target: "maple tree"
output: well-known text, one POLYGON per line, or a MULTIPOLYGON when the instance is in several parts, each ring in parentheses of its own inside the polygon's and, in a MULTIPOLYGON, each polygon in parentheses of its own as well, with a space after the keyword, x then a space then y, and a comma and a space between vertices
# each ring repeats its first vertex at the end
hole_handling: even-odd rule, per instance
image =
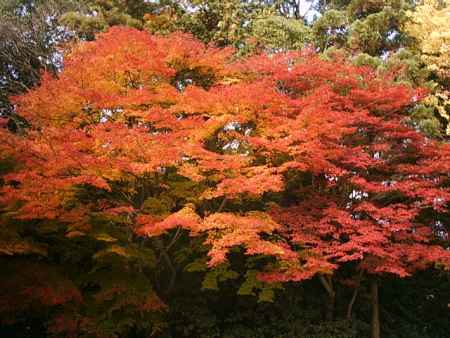
MULTIPOLYGON (((48 249, 22 236, 17 228, 30 221, 35 229, 57 226, 67 244, 82 240, 94 244, 94 268, 89 277, 102 286, 90 301, 100 303, 116 299, 112 311, 133 304, 137 313, 151 315, 165 307, 145 273, 162 259, 171 272, 169 287, 175 282, 175 272, 167 252, 182 230, 205 239, 209 259, 207 265, 214 270, 226 266, 230 252, 236 248, 260 261, 257 272, 247 275, 268 283, 306 280, 318 276, 330 297, 330 315, 335 294, 333 284, 341 269, 346 268, 371 280, 373 295, 377 295, 379 279, 385 275, 404 277, 431 266, 450 267, 450 252, 445 249, 446 239, 439 236, 438 216, 444 212, 449 199, 450 146, 428 139, 404 123, 405 111, 426 95, 425 91, 394 82, 395 73, 377 74, 371 67, 355 67, 338 56, 325 61, 310 50, 234 59, 234 49, 206 46, 188 34, 176 33, 163 37, 124 27, 114 27, 93 41, 74 45, 64 58, 64 69, 56 78, 44 73, 40 86, 12 99, 18 113, 30 126, 14 134, 2 128, 0 150, 2 159, 13 162, 13 168, 3 176, 1 201, 9 237, 2 238, 0 250, 8 255, 48 255, 48 249), (160 237, 171 231, 175 234, 167 244, 160 237), (130 286, 126 275, 132 275, 136 285, 130 286), (108 265, 116 274, 101 269, 108 265)), ((69 315, 66 310, 56 321, 53 331, 57 333, 81 330, 92 335, 97 325, 89 315, 69 315)), ((85 301, 69 282, 70 296, 55 303, 85 301)), ((375 306, 373 338, 379 336, 377 310, 375 306)), ((96 331, 98 336, 108 336, 106 327, 96 331)))

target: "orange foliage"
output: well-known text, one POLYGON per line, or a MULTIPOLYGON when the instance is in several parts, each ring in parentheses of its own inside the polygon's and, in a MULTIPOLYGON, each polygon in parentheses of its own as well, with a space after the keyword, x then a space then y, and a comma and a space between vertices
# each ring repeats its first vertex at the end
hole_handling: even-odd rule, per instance
POLYGON ((17 171, 6 176, 1 200, 20 219, 56 219, 72 224, 89 224, 89 213, 129 214, 141 235, 155 236, 178 226, 197 234, 206 233, 211 266, 224 262, 231 247, 244 246, 248 255, 273 255, 278 262, 261 276, 267 280, 301 280, 319 273, 328 273, 349 261, 356 261, 370 273, 391 273, 402 277, 433 263, 450 264, 450 253, 432 242, 435 238, 428 221, 418 217, 424 209, 441 210, 450 199, 447 181, 450 164, 450 147, 437 145, 404 124, 402 112, 421 98, 422 92, 392 82, 388 76, 376 76, 370 68, 352 66, 342 60, 324 61, 310 51, 294 53, 256 56, 244 60, 232 61, 232 50, 205 46, 188 35, 179 33, 161 37, 122 27, 115 27, 97 37, 97 41, 78 44, 66 56, 64 69, 57 79, 45 74, 39 87, 15 99, 18 113, 32 124, 25 136, 12 135, 3 130, 0 154, 14 157, 20 165, 17 171), (264 198, 268 192, 283 194, 290 174, 310 174, 310 180, 296 191, 297 197, 281 203, 266 213, 199 211, 189 204, 161 221, 162 215, 147 213, 134 187, 123 188, 123 182, 137 182, 146 175, 163 176, 167 168, 176 168, 179 174, 198 182, 208 182, 210 188, 195 203, 200 204, 210 199, 264 198), (79 203, 77 192, 85 186, 104 191, 108 199, 79 203), (388 197, 401 195, 391 202, 388 197))

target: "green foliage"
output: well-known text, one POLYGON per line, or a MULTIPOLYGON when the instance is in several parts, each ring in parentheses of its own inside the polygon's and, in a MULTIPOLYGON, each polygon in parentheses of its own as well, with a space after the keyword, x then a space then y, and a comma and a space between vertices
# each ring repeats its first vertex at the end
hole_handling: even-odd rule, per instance
POLYGON ((95 33, 105 30, 107 27, 107 23, 105 19, 99 15, 95 16, 87 16, 77 12, 67 12, 60 17, 59 22, 63 25, 74 31, 80 32, 80 36, 85 39, 90 40, 94 38, 95 33))
MULTIPOLYGON (((231 269, 228 264, 222 264, 212 269, 207 271, 205 275, 204 279, 202 283, 202 288, 205 289, 215 290, 219 290, 219 283, 232 279, 235 279, 239 277, 239 273, 231 269)), ((192 267, 191 270, 192 272, 192 267)))
POLYGON ((122 25, 142 29, 144 22, 144 15, 164 6, 164 4, 154 4, 150 2, 139 0, 128 1, 118 0, 81 0, 81 5, 78 9, 67 12, 60 16, 59 21, 60 23, 77 33, 80 38, 90 40, 94 39, 94 34, 102 31, 111 26, 118 25, 122 25))
POLYGON ((331 9, 325 12, 319 19, 315 21, 312 27, 312 32, 316 45, 322 50, 326 50, 328 47, 333 46, 338 48, 344 46, 346 41, 346 37, 348 33, 348 19, 345 12, 337 10, 331 9))
POLYGON ((224 1, 216 0, 193 0, 188 2, 196 9, 191 14, 180 19, 180 26, 185 30, 191 32, 198 38, 206 42, 214 41, 218 45, 222 46, 231 44, 237 46, 242 42, 246 35, 247 29, 245 26, 246 21, 250 20, 255 16, 254 7, 251 3, 242 2, 238 0, 228 0, 224 1))
POLYGON ((355 65, 362 66, 369 66, 375 69, 376 69, 382 66, 383 62, 382 61, 379 57, 369 55, 369 54, 364 53, 360 53, 353 58, 353 62, 355 65))
MULTIPOLYGON (((66 41, 69 36, 58 28, 57 18, 66 11, 77 6, 76 1, 66 0, 36 1, 28 0, 19 1, 6 0, 0 2, 0 115, 11 114, 13 110, 9 100, 9 96, 18 94, 28 90, 38 83, 42 71, 46 70, 55 73, 60 65, 57 56, 57 42, 66 41)), ((20 122, 18 121, 9 126, 14 129, 19 127, 20 122)))
POLYGON ((311 37, 310 28, 308 27, 301 21, 284 17, 279 15, 270 15, 255 19, 253 25, 251 33, 252 39, 255 39, 256 44, 271 50, 277 50, 300 49, 302 48, 311 41, 311 37))
POLYGON ((248 270, 245 275, 245 281, 241 285, 238 291, 238 295, 249 296, 257 296, 258 302, 274 302, 276 289, 282 289, 282 285, 279 283, 264 283, 257 279, 258 271, 256 270, 248 270))

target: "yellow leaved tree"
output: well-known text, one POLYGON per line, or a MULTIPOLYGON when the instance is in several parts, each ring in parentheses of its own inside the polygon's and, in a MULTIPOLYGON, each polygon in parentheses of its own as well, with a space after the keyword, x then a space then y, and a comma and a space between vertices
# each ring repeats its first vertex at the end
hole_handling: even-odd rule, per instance
POLYGON ((450 136, 450 94, 449 88, 450 80, 450 2, 447 0, 424 0, 422 4, 416 8, 414 12, 409 12, 410 19, 406 25, 406 29, 411 36, 416 40, 418 49, 424 62, 429 70, 437 75, 439 84, 435 89, 434 93, 427 98, 425 102, 436 110, 441 117, 447 121, 446 134, 450 136))

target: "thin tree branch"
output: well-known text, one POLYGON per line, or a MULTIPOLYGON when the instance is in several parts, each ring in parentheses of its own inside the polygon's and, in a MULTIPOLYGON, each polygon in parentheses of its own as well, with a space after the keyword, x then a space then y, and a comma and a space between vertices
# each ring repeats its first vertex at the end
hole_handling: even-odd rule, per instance
POLYGON ((352 317, 352 309, 356 300, 359 290, 363 274, 363 270, 361 269, 359 272, 357 279, 357 284, 353 292, 352 297, 348 305, 347 310, 346 317, 348 321, 351 321, 352 317))
POLYGON ((227 199, 228 198, 224 197, 217 211, 218 213, 222 211, 226 204, 227 200, 227 199))
POLYGON ((320 274, 319 277, 319 279, 329 295, 332 297, 336 294, 335 293, 334 291, 331 283, 329 283, 323 274, 320 274))

